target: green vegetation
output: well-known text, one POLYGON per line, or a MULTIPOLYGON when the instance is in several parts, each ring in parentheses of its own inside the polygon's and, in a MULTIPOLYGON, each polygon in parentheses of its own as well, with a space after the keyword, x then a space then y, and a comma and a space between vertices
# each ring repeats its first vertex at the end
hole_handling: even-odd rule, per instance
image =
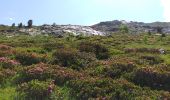
POLYGON ((122 26, 122 33, 118 34, 116 33, 111 36, 89 36, 91 37, 77 36, 63 37, 57 38, 54 36, 46 36, 40 35, 34 36, 22 35, 18 35, 11 37, 7 37, 4 35, 0 35, 0 99, 5 100, 89 100, 94 100, 92 99, 102 100, 166 100, 170 99, 170 38, 169 34, 164 37, 152 34, 124 34, 128 31, 122 26))

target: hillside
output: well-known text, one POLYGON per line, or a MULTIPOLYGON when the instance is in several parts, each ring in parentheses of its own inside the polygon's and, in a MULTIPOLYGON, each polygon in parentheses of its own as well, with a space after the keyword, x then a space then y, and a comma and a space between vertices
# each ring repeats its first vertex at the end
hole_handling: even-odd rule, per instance
POLYGON ((164 37, 152 34, 126 34, 116 33, 111 36, 104 36, 96 35, 87 37, 82 35, 65 37, 56 37, 52 35, 38 35, 34 36, 26 35, 20 35, 12 36, 0 35, 0 99, 3 100, 89 100, 153 100, 166 100, 170 99, 170 43, 169 45, 170 38, 169 34, 164 37))

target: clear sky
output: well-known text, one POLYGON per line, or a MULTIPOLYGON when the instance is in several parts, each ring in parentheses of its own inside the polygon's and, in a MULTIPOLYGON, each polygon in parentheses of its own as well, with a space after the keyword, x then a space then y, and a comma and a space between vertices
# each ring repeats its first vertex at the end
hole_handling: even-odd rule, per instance
POLYGON ((170 21, 170 0, 0 0, 1 1, 0 6, 0 24, 6 24, 10 25, 14 22, 16 23, 23 22, 25 25, 30 18, 34 21, 34 24, 39 25, 47 23, 47 24, 51 24, 54 22, 57 24, 69 24, 90 25, 103 21, 119 20, 136 21, 150 22, 159 21, 170 21))

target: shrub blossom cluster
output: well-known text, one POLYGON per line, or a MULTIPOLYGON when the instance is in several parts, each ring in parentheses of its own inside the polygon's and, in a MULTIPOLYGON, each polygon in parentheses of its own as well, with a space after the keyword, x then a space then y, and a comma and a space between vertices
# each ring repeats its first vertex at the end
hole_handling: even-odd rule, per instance
POLYGON ((8 58, 4 57, 0 57, 0 63, 2 63, 14 65, 19 65, 20 63, 14 60, 12 60, 8 58))

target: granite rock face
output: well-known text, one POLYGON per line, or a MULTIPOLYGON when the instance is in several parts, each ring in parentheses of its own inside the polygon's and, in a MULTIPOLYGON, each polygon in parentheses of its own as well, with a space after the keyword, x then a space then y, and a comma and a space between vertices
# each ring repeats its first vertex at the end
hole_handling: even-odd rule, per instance
POLYGON ((80 34, 85 36, 98 35, 104 35, 104 32, 97 31, 93 29, 92 28, 87 26, 73 25, 44 25, 42 26, 41 27, 41 31, 44 33, 49 33, 57 35, 62 35, 64 33, 72 33, 74 35, 80 35, 80 34))
POLYGON ((27 33, 31 35, 45 34, 59 36, 64 36, 70 34, 72 34, 76 36, 79 35, 87 36, 98 35, 102 35, 100 36, 104 35, 104 32, 97 31, 93 29, 92 28, 87 26, 73 25, 48 25, 46 24, 41 26, 34 28, 36 27, 28 29, 24 28, 19 30, 21 32, 27 33))

